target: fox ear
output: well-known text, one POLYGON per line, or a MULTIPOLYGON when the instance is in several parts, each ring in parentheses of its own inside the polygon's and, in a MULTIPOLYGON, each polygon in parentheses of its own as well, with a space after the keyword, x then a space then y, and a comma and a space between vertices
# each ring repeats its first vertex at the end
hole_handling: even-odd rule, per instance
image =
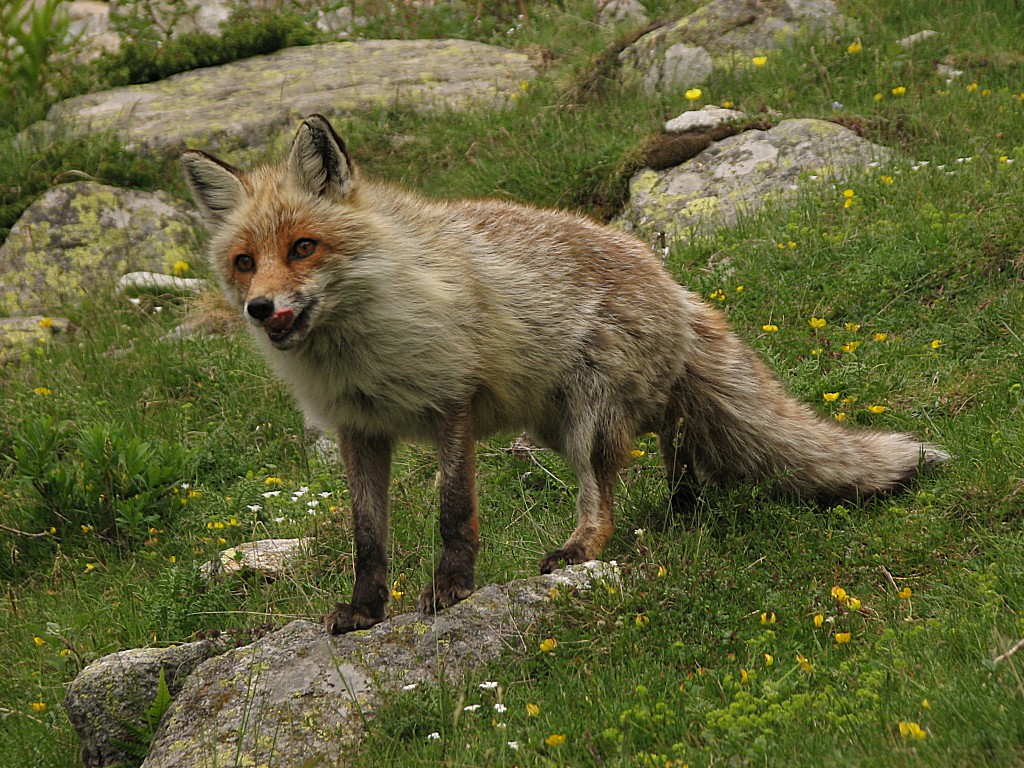
POLYGON ((241 180, 241 171, 201 151, 189 150, 182 154, 181 165, 185 178, 206 223, 211 226, 221 224, 227 217, 242 201, 245 195, 245 188, 241 180))
POLYGON ((354 188, 356 180, 355 171, 347 152, 344 141, 335 132, 326 118, 314 113, 305 119, 294 138, 287 164, 290 171, 300 187, 317 197, 330 196, 340 200, 348 196, 354 188))

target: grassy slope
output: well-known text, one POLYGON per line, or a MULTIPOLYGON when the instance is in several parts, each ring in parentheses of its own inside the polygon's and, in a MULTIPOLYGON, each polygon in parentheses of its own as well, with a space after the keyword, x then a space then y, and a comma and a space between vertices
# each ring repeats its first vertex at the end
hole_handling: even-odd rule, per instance
MULTIPOLYGON (((711 494, 692 520, 667 519, 655 445, 645 443, 619 488, 618 531, 606 553, 622 564, 622 581, 584 594, 559 596, 547 624, 528 630, 529 658, 499 663, 462 687, 405 692, 378 712, 362 753, 363 763, 483 765, 711 765, 725 762, 809 765, 1018 764, 1024 751, 1024 696, 1018 659, 991 661, 1023 635, 1022 453, 1021 284, 1024 261, 1019 222, 1024 195, 1024 70, 1016 36, 1024 21, 1010 0, 964 3, 939 20, 925 1, 895 4, 864 1, 846 6, 862 23, 862 52, 847 53, 848 42, 801 41, 742 79, 720 72, 704 87, 705 100, 802 116, 839 116, 929 165, 868 169, 846 209, 842 188, 808 182, 798 203, 671 253, 670 265, 683 281, 721 304, 736 329, 764 354, 797 395, 854 423, 915 431, 950 448, 957 460, 907 494, 867 506, 822 510, 764 499, 755 487, 711 494), (933 62, 949 55, 968 74, 948 87, 933 71, 933 62), (907 52, 893 41, 926 27, 940 36, 907 52), (834 585, 860 600, 858 611, 831 596, 834 585), (918 723, 927 737, 901 736, 900 721, 918 723), (502 683, 495 693, 476 688, 484 678, 502 683)), ((351 544, 343 514, 305 514, 310 495, 330 492, 319 504, 345 509, 346 487, 337 472, 311 455, 298 415, 243 338, 229 337, 168 346, 156 341, 184 312, 172 302, 157 314, 100 298, 77 313, 78 335, 3 373, 0 453, 7 453, 28 422, 49 414, 75 432, 114 421, 147 440, 183 444, 190 453, 179 489, 147 543, 125 548, 75 527, 42 541, 1 534, 0 572, 7 598, 0 605, 0 752, 12 764, 59 766, 73 763, 76 743, 59 707, 64 683, 87 661, 117 648, 183 640, 202 628, 249 628, 317 614, 351 586, 351 544), (319 534, 316 557, 290 581, 197 591, 195 568, 222 543, 303 532, 319 534), (298 502, 288 491, 311 488, 298 502)), ((561 67, 506 114, 420 118, 397 110, 352 118, 342 129, 367 169, 439 195, 501 194, 542 204, 606 210, 615 196, 617 171, 682 98, 652 104, 612 90, 600 100, 559 107, 561 88, 604 43, 582 13, 537 12, 515 39, 556 49, 561 67)), ((556 456, 537 455, 547 472, 507 453, 508 437, 481 444, 478 469, 482 502, 481 584, 529 575, 538 557, 571 530, 573 478, 556 456)), ((395 471, 392 570, 408 610, 437 553, 433 456, 427 449, 404 448, 395 471)), ((17 471, 0 473, 0 523, 32 532, 51 524, 27 507, 17 471)), ((65 462, 85 461, 71 448, 65 462)))

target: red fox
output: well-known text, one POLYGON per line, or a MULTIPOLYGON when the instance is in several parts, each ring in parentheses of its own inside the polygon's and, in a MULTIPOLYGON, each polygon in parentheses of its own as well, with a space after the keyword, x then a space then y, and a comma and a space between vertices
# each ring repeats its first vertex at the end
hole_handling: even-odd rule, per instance
POLYGON ((474 478, 474 440, 497 431, 522 430, 565 457, 578 477, 577 525, 566 542, 539 561, 541 572, 598 557, 612 531, 613 491, 637 434, 657 432, 674 508, 685 510, 702 483, 766 482, 784 494, 835 499, 864 497, 900 488, 923 468, 950 458, 945 451, 904 434, 852 429, 820 416, 791 397, 753 351, 728 330, 722 314, 679 285, 644 242, 578 215, 497 200, 433 201, 363 176, 326 118, 315 114, 302 122, 285 163, 244 172, 198 150, 182 155, 184 175, 211 233, 209 257, 228 300, 246 315, 254 339, 311 420, 336 432, 350 490, 356 549, 355 582, 351 603, 339 603, 323 620, 329 633, 372 627, 386 616, 388 493, 392 454, 399 440, 430 441, 438 446, 442 551, 431 583, 421 592, 419 608, 433 613, 472 594, 479 536, 474 478))

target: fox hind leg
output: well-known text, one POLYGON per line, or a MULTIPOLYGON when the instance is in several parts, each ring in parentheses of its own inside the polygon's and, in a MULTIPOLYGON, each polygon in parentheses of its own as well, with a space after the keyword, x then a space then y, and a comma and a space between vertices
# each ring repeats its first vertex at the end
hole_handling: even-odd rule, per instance
POLYGON ((341 432, 338 439, 339 452, 344 463, 350 491, 356 549, 356 577, 351 603, 338 603, 333 610, 324 617, 324 625, 329 634, 340 634, 372 626, 383 620, 388 593, 387 580, 388 494, 393 440, 383 437, 371 437, 353 433, 341 432))
POLYGON ((421 593, 418 606, 423 613, 432 613, 450 606, 468 597, 474 590, 475 563, 479 547, 479 529, 474 474, 474 438, 470 408, 467 404, 445 419, 438 451, 440 478, 440 530, 442 542, 442 552, 431 583, 421 593))

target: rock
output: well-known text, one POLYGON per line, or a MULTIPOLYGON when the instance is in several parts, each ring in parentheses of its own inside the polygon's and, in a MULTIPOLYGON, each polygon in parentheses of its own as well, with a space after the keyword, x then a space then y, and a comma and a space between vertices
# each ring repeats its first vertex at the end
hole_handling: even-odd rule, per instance
POLYGON ((702 83, 710 73, 713 64, 732 65, 738 53, 749 55, 774 48, 804 28, 845 29, 850 23, 838 11, 831 0, 713 0, 691 14, 643 35, 619 54, 623 77, 638 82, 649 92, 669 86, 676 87, 696 86, 702 83), (677 71, 688 79, 681 80, 671 74, 677 71), (705 51, 703 55, 687 51, 695 48, 705 51), (679 68, 682 61, 687 62, 687 69, 679 68))
POLYGON ((934 37, 938 35, 936 31, 928 29, 925 29, 901 39, 897 41, 897 44, 905 48, 910 47, 920 42, 934 37))
POLYGON ((947 85, 951 84, 953 80, 964 75, 964 71, 956 68, 949 64, 940 62, 936 64, 936 72, 939 76, 944 78, 947 85))
POLYGON ((648 20, 646 8, 637 0, 598 0, 597 4, 598 12, 598 23, 607 26, 622 24, 644 25, 648 20))
POLYGON ((26 317, 0 318, 0 364, 16 361, 26 352, 50 341, 52 337, 66 333, 70 327, 70 322, 66 318, 37 316, 26 317))
POLYGON ((87 666, 68 686, 64 704, 68 717, 80 739, 82 764, 87 768, 99 768, 137 760, 129 745, 139 745, 140 735, 148 729, 144 714, 156 699, 160 669, 164 670, 165 681, 172 697, 179 692, 185 680, 202 662, 224 651, 226 646, 219 641, 205 640, 168 648, 148 648, 123 651, 105 656, 87 666))
POLYGON ((133 290, 162 293, 190 294, 197 295, 207 288, 209 282, 203 279, 186 278, 159 273, 139 271, 141 272, 131 272, 122 276, 117 282, 116 289, 118 293, 133 290))
POLYGON ((117 277, 130 270, 171 271, 174 262, 191 258, 199 251, 194 234, 198 223, 197 214, 177 203, 165 193, 127 190, 90 182, 74 182, 53 187, 33 203, 16 223, 0 249, 0 315, 18 315, 48 312, 79 303, 86 295, 113 288, 117 277))
POLYGON ((272 146, 283 151, 294 129, 294 120, 315 112, 334 117, 380 105, 395 104, 429 110, 487 104, 498 105, 537 73, 525 54, 464 40, 367 40, 292 48, 219 66, 182 73, 159 82, 119 88, 69 99, 52 107, 47 118, 75 136, 92 131, 119 131, 127 147, 171 156, 188 147, 199 146, 241 163, 254 160, 253 154, 272 146))
POLYGON ((851 130, 829 122, 810 119, 783 120, 770 130, 752 130, 728 137, 712 145, 688 162, 660 172, 648 168, 640 171, 630 180, 630 198, 619 222, 651 241, 687 240, 696 233, 735 222, 740 214, 756 211, 768 200, 778 200, 793 195, 800 179, 808 175, 842 177, 845 171, 862 168, 871 160, 884 160, 893 156, 893 151, 860 138, 851 130))
POLYGON ((308 538, 292 538, 288 539, 267 539, 245 543, 223 550, 217 560, 205 564, 201 570, 204 577, 228 576, 245 572, 255 573, 265 578, 276 578, 286 573, 294 561, 303 557, 312 540, 308 538))
POLYGON ((395 616, 369 630, 329 637, 319 625, 298 620, 246 647, 235 649, 207 661, 191 674, 160 725, 143 768, 189 768, 213 765, 233 766, 339 764, 340 756, 354 747, 362 732, 363 718, 371 716, 380 692, 416 683, 459 679, 471 670, 508 652, 523 654, 528 649, 523 633, 547 606, 552 588, 587 588, 593 580, 617 580, 616 570, 609 564, 593 562, 548 575, 481 588, 468 599, 433 617, 414 613, 395 616))
POLYGON ((664 128, 665 133, 682 133, 695 130, 701 130, 745 119, 746 115, 739 111, 706 104, 701 110, 689 110, 666 122, 664 128))
POLYGON ((77 60, 83 63, 89 63, 105 52, 117 52, 120 47, 120 37, 110 29, 109 21, 110 15, 110 7, 108 3, 95 0, 76 0, 65 4, 70 22, 66 42, 72 43, 77 50, 77 60))

